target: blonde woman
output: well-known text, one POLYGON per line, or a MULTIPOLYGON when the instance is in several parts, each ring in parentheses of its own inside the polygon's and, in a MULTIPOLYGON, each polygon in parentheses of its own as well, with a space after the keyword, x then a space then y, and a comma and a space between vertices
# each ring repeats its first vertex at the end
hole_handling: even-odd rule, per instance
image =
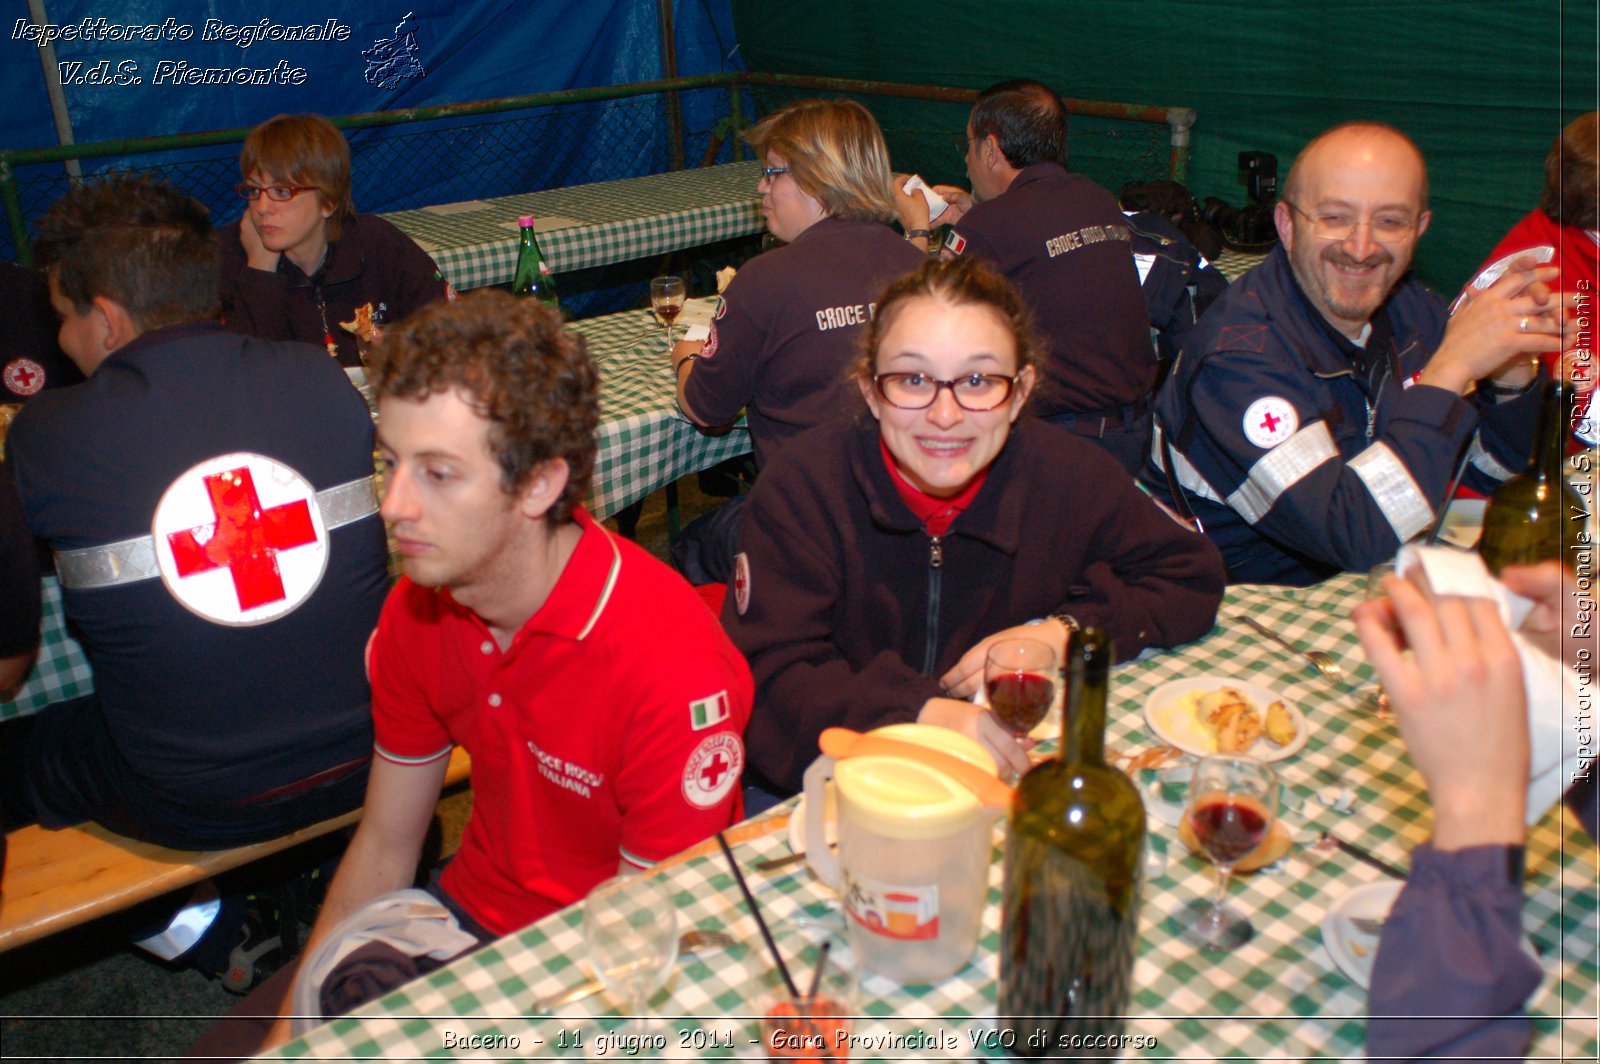
MULTIPOLYGON (((810 100, 794 103, 764 118, 746 137, 766 165, 759 187, 767 227, 785 245, 754 258, 742 268, 724 293, 724 303, 703 345, 679 344, 672 354, 681 409, 696 423, 709 428, 730 425, 746 410, 758 469, 796 433, 854 413, 848 369, 872 314, 874 298, 890 280, 916 268, 925 256, 886 224, 895 217, 887 150, 877 123, 865 108, 850 100, 810 100)), ((673 555, 694 583, 726 582, 732 553, 738 504, 739 499, 687 529, 673 555)))

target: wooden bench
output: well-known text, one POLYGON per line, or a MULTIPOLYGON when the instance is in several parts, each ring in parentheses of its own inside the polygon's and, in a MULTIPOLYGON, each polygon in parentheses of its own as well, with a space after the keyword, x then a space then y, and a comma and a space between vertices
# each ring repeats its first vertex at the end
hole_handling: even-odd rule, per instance
MULTIPOLYGON (((8 833, 6 863, 0 890, 0 953, 200 881, 330 833, 359 820, 360 808, 270 840, 230 849, 207 851, 181 851, 123 837, 91 822, 55 831, 31 825, 8 833)), ((451 755, 443 786, 447 788, 469 779, 471 763, 465 751, 458 746, 451 755)))

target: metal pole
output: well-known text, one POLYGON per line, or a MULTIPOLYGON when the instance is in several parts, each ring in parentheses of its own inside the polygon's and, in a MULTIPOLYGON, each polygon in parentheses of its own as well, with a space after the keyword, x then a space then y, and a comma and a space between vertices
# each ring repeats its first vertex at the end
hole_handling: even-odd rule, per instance
POLYGON ((1168 109, 1166 119, 1170 133, 1169 177, 1173 181, 1181 183, 1187 181, 1187 166, 1189 155, 1191 130, 1196 118, 1196 113, 1192 108, 1175 108, 1168 109))
MULTIPOLYGON (((59 145, 73 145, 75 141, 68 104, 60 77, 60 68, 52 41, 37 51, 59 145)), ((44 0, 28 0, 30 20, 36 26, 48 25, 49 19, 44 0)), ((81 166, 78 158, 67 158, 64 165, 69 180, 75 183, 81 179, 81 166)))
MULTIPOLYGON (((671 156, 671 167, 674 171, 683 169, 685 155, 683 126, 679 94, 674 90, 668 90, 665 94, 671 156)), ((658 0, 658 8, 663 69, 666 79, 673 80, 677 79, 675 32, 672 15, 672 0, 658 0)))

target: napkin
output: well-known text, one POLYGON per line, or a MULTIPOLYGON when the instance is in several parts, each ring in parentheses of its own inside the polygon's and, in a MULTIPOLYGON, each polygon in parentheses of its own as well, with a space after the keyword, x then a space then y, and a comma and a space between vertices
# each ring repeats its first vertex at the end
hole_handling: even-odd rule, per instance
POLYGON ((295 1018, 291 1028, 296 1038, 322 1022, 320 993, 323 982, 339 962, 368 943, 382 942, 409 956, 448 960, 479 944, 477 938, 461 929, 454 916, 426 891, 409 889, 381 895, 352 913, 324 938, 319 946, 304 958, 292 989, 295 1018))
POLYGON ((1521 660, 1529 721, 1530 773, 1526 820, 1531 827, 1564 795, 1568 782, 1576 779, 1591 758, 1573 741, 1580 726, 1579 711, 1586 701, 1584 686, 1574 669, 1533 646, 1517 631, 1533 606, 1532 601, 1510 591, 1489 573, 1480 555, 1444 547, 1408 545, 1401 548, 1396 560, 1397 572, 1406 573, 1420 567, 1434 593, 1486 598, 1495 602, 1521 660))
POLYGON ((913 174, 906 181, 903 186, 903 191, 909 194, 915 191, 920 191, 928 204, 930 215, 930 224, 936 221, 944 212, 948 206, 947 202, 927 185, 919 175, 913 174))

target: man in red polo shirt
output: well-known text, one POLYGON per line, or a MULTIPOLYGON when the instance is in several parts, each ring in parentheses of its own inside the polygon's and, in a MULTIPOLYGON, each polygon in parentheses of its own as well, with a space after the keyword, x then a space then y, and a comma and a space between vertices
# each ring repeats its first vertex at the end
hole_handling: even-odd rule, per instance
POLYGON ((453 744, 472 755, 474 806, 459 852, 429 888, 481 939, 506 934, 575 901, 612 874, 640 870, 712 834, 739 815, 742 738, 754 692, 748 666, 683 578, 636 546, 608 532, 581 508, 594 462, 598 409, 597 373, 578 340, 548 310, 497 291, 428 306, 383 337, 372 374, 380 410, 379 450, 387 474, 383 508, 406 573, 390 593, 368 651, 376 748, 364 815, 308 941, 307 954, 344 917, 374 897, 411 886, 453 744))

